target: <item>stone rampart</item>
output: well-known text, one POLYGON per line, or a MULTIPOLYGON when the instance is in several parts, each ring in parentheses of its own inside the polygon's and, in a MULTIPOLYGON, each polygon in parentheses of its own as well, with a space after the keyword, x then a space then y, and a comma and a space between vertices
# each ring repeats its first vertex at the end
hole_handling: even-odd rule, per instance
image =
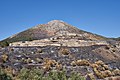
POLYGON ((109 44, 105 41, 94 41, 80 40, 76 40, 72 39, 68 40, 55 40, 55 41, 47 39, 42 39, 44 40, 37 40, 31 41, 27 41, 23 43, 24 42, 18 42, 10 43, 10 46, 64 46, 73 47, 86 46, 99 45, 107 45, 109 44))

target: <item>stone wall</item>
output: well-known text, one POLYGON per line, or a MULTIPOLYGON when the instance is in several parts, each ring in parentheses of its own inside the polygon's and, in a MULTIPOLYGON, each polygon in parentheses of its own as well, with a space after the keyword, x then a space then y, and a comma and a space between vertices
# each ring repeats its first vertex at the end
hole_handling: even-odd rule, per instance
POLYGON ((43 39, 41 40, 27 41, 23 43, 24 42, 18 42, 10 43, 10 46, 64 46, 73 47, 86 46, 99 45, 107 45, 109 44, 105 41, 95 41, 81 40, 69 39, 71 40, 55 40, 43 39))

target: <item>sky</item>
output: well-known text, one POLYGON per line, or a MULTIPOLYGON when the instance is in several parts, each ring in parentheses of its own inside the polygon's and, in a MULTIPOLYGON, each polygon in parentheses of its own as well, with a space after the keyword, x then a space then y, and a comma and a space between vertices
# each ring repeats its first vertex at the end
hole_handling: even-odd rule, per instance
POLYGON ((34 26, 38 24, 44 24, 52 20, 61 20, 74 26, 75 26, 80 29, 97 34, 107 37, 120 37, 120 0, 0 0, 0 40, 2 40, 14 34, 18 33, 34 26))

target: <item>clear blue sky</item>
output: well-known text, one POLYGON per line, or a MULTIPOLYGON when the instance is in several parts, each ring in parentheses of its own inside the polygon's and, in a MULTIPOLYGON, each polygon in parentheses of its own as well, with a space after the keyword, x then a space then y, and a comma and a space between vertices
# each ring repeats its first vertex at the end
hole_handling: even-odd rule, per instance
POLYGON ((79 28, 80 29, 84 30, 98 34, 108 37, 120 37, 120 0, 0 0, 0 40, 4 39, 16 33, 20 32, 38 24, 42 24, 55 19, 60 20, 62 20, 79 28))

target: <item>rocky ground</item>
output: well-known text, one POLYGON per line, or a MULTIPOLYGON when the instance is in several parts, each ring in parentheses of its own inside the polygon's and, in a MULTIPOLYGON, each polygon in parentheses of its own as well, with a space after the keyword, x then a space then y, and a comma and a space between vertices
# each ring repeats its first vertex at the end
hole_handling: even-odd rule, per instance
POLYGON ((46 71, 55 70, 67 69, 67 74, 69 77, 69 73, 72 71, 73 71, 77 72, 86 77, 88 77, 88 76, 92 78, 92 77, 96 79, 101 79, 109 77, 118 76, 120 76, 120 56, 116 56, 119 55, 119 49, 115 48, 114 49, 110 46, 98 45, 96 46, 76 47, 57 47, 53 46, 41 47, 13 47, 1 48, 0 51, 0 64, 3 68, 7 68, 10 67, 14 69, 17 72, 24 67, 28 68, 32 68, 34 67, 42 69, 46 71))

